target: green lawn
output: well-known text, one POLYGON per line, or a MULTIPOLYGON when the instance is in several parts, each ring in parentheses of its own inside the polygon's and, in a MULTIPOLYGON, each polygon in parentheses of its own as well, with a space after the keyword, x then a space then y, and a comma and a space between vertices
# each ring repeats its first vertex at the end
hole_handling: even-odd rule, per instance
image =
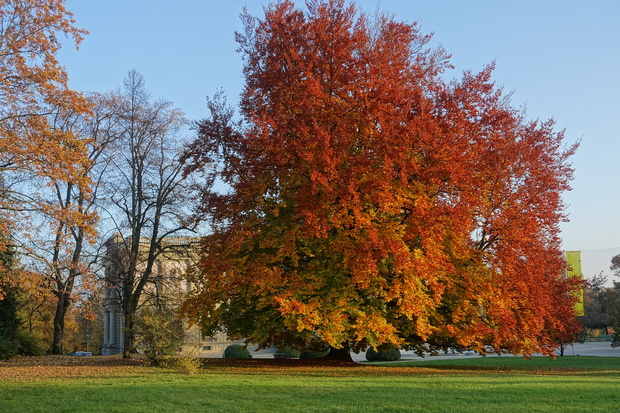
POLYGON ((596 357, 572 356, 558 357, 554 359, 550 357, 535 357, 528 359, 507 355, 502 356, 490 356, 482 358, 478 357, 454 359, 427 359, 422 361, 400 362, 398 364, 390 363, 390 366, 437 368, 442 368, 472 370, 480 369, 490 371, 501 369, 514 372, 519 370, 532 371, 539 371, 543 372, 557 370, 567 372, 576 370, 586 372, 593 370, 603 370, 611 373, 615 372, 620 374, 620 357, 596 357))
POLYGON ((37 374, 5 378, 0 384, 0 412, 226 412, 396 412, 419 411, 452 412, 604 412, 617 411, 620 406, 620 358, 577 357, 524 359, 512 357, 491 357, 484 359, 444 360, 346 367, 306 366, 283 362, 267 365, 257 361, 232 365, 217 363, 194 375, 186 375, 168 370, 140 367, 134 367, 106 376, 91 374, 76 377, 74 370, 63 377, 62 372, 43 377, 37 374))

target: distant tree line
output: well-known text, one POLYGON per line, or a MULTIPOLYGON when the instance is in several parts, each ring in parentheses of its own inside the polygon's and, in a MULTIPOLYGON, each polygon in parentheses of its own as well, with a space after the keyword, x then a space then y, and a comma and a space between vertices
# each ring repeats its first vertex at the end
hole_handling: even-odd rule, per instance
MULTIPOLYGON (((612 340, 612 346, 620 346, 620 282, 613 280, 613 287, 605 287, 608 280, 606 276, 601 272, 590 280, 584 292, 584 315, 582 321, 584 326, 588 331, 588 335, 599 335, 610 336, 612 340)), ((617 255, 612 258, 610 267, 615 277, 620 277, 620 255, 617 255)))

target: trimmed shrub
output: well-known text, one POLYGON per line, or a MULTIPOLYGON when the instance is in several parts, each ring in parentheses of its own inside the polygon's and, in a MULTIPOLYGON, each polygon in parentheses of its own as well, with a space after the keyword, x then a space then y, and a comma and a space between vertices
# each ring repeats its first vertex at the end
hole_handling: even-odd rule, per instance
POLYGON ((281 350, 280 347, 276 353, 274 353, 274 358, 282 358, 289 359, 298 358, 300 357, 300 353, 298 350, 287 347, 285 347, 281 350))
POLYGON ((366 359, 369 361, 395 361, 401 359, 401 354, 399 350, 396 346, 392 345, 385 345, 379 346, 376 350, 371 347, 367 350, 366 355, 366 359))
POLYGON ((238 344, 232 344, 234 345, 230 345, 225 349, 224 354, 224 358, 251 358, 250 354, 246 347, 238 344))
POLYGON ((329 350, 321 351, 307 350, 300 352, 299 358, 302 359, 316 359, 325 357, 328 354, 329 350))

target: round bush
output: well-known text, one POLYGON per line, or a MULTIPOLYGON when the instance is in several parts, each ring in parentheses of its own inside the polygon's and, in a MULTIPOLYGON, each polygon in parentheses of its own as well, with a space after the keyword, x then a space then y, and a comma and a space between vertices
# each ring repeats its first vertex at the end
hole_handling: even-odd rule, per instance
POLYGON ((379 346, 376 351, 371 347, 367 350, 366 355, 366 359, 369 361, 395 361, 401 359, 401 354, 398 348, 392 345, 387 346, 379 346))
POLYGON ((251 358, 250 354, 246 347, 238 344, 232 344, 234 345, 230 345, 225 349, 224 354, 224 358, 251 358))
POLYGON ((313 359, 322 358, 326 356, 328 354, 329 350, 324 351, 320 352, 322 351, 305 350, 300 353, 299 358, 302 359, 313 359))
POLYGON ((301 353, 297 350, 289 347, 285 347, 281 349, 280 350, 280 347, 276 353, 274 353, 274 358, 283 358, 288 359, 299 358, 301 353))

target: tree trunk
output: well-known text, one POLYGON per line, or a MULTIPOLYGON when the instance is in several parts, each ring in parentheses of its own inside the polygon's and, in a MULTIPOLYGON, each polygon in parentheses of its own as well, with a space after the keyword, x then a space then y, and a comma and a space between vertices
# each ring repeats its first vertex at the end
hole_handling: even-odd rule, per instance
POLYGON ((133 344, 133 331, 134 317, 135 313, 131 311, 127 311, 124 313, 123 342, 123 358, 127 359, 131 358, 131 352, 133 344))
POLYGON ((70 298, 68 294, 64 293, 59 293, 56 308, 54 319, 53 328, 54 328, 53 335, 53 339, 51 349, 51 354, 56 355, 63 355, 63 349, 62 347, 64 331, 65 321, 65 316, 70 304, 70 298))
POLYGON ((342 361, 349 362, 353 363, 354 362, 351 355, 350 351, 350 347, 348 342, 342 344, 342 348, 335 348, 330 346, 329 353, 324 357, 327 359, 342 361))
POLYGON ((562 357, 565 355, 565 351, 570 344, 568 343, 561 343, 559 347, 559 356, 562 357))

